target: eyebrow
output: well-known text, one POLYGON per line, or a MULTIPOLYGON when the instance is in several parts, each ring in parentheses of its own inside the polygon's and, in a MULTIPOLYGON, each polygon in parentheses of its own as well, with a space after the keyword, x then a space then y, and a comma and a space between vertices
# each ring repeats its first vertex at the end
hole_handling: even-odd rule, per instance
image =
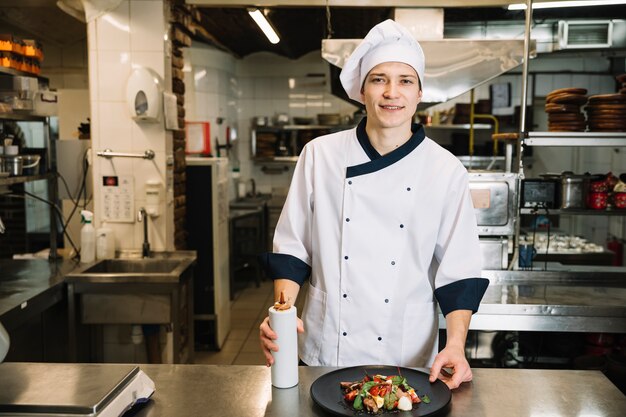
MULTIPOLYGON (((413 78, 417 79, 417 76, 410 74, 402 74, 398 76, 402 78, 413 78)), ((374 76, 379 76, 377 77, 384 76, 389 76, 385 73, 371 73, 367 76, 369 77, 374 76)))

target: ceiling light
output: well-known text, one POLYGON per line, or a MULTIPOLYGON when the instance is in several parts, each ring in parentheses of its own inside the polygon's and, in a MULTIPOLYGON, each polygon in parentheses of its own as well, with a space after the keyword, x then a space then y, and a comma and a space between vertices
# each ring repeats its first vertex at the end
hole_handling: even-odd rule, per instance
POLYGON ((280 39, 263 13, 258 9, 249 9, 248 12, 272 44, 277 44, 280 40, 280 39))
MULTIPOLYGON (((574 0, 570 1, 559 1, 537 2, 533 2, 532 7, 533 9, 554 8, 575 7, 596 6, 617 5, 626 4, 626 0, 574 0)), ((526 10, 526 4, 518 3, 516 4, 511 4, 508 6, 508 10, 526 10)))

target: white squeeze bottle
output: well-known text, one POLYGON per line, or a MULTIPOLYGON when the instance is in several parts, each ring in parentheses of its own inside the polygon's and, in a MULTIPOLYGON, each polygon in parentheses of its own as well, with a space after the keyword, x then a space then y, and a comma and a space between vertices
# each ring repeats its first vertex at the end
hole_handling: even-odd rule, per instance
POLYGON ((81 240, 80 263, 89 263, 95 261, 96 245, 96 241, 95 230, 92 223, 93 217, 93 213, 82 209, 81 214, 84 225, 81 230, 81 240))

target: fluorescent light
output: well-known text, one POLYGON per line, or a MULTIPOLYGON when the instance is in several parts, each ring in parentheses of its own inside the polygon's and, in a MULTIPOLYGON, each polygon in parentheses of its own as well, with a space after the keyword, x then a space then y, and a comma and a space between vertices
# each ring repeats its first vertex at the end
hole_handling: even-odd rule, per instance
POLYGON ((280 39, 262 12, 258 9, 249 9, 248 12, 272 44, 277 44, 280 40, 280 39))
MULTIPOLYGON (((538 2, 532 2, 532 9, 554 8, 575 7, 596 6, 617 5, 626 4, 626 0, 573 0, 569 1, 560 1, 538 2)), ((511 4, 508 6, 508 10, 526 10, 526 4, 520 3, 515 4, 511 4)))

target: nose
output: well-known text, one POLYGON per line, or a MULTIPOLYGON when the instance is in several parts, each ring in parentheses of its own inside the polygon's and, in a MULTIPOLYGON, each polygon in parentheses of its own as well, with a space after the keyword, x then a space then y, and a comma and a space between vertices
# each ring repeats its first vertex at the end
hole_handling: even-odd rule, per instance
POLYGON ((388 83, 385 88, 384 95, 387 98, 394 98, 398 96, 398 87, 396 84, 392 83, 388 83))

